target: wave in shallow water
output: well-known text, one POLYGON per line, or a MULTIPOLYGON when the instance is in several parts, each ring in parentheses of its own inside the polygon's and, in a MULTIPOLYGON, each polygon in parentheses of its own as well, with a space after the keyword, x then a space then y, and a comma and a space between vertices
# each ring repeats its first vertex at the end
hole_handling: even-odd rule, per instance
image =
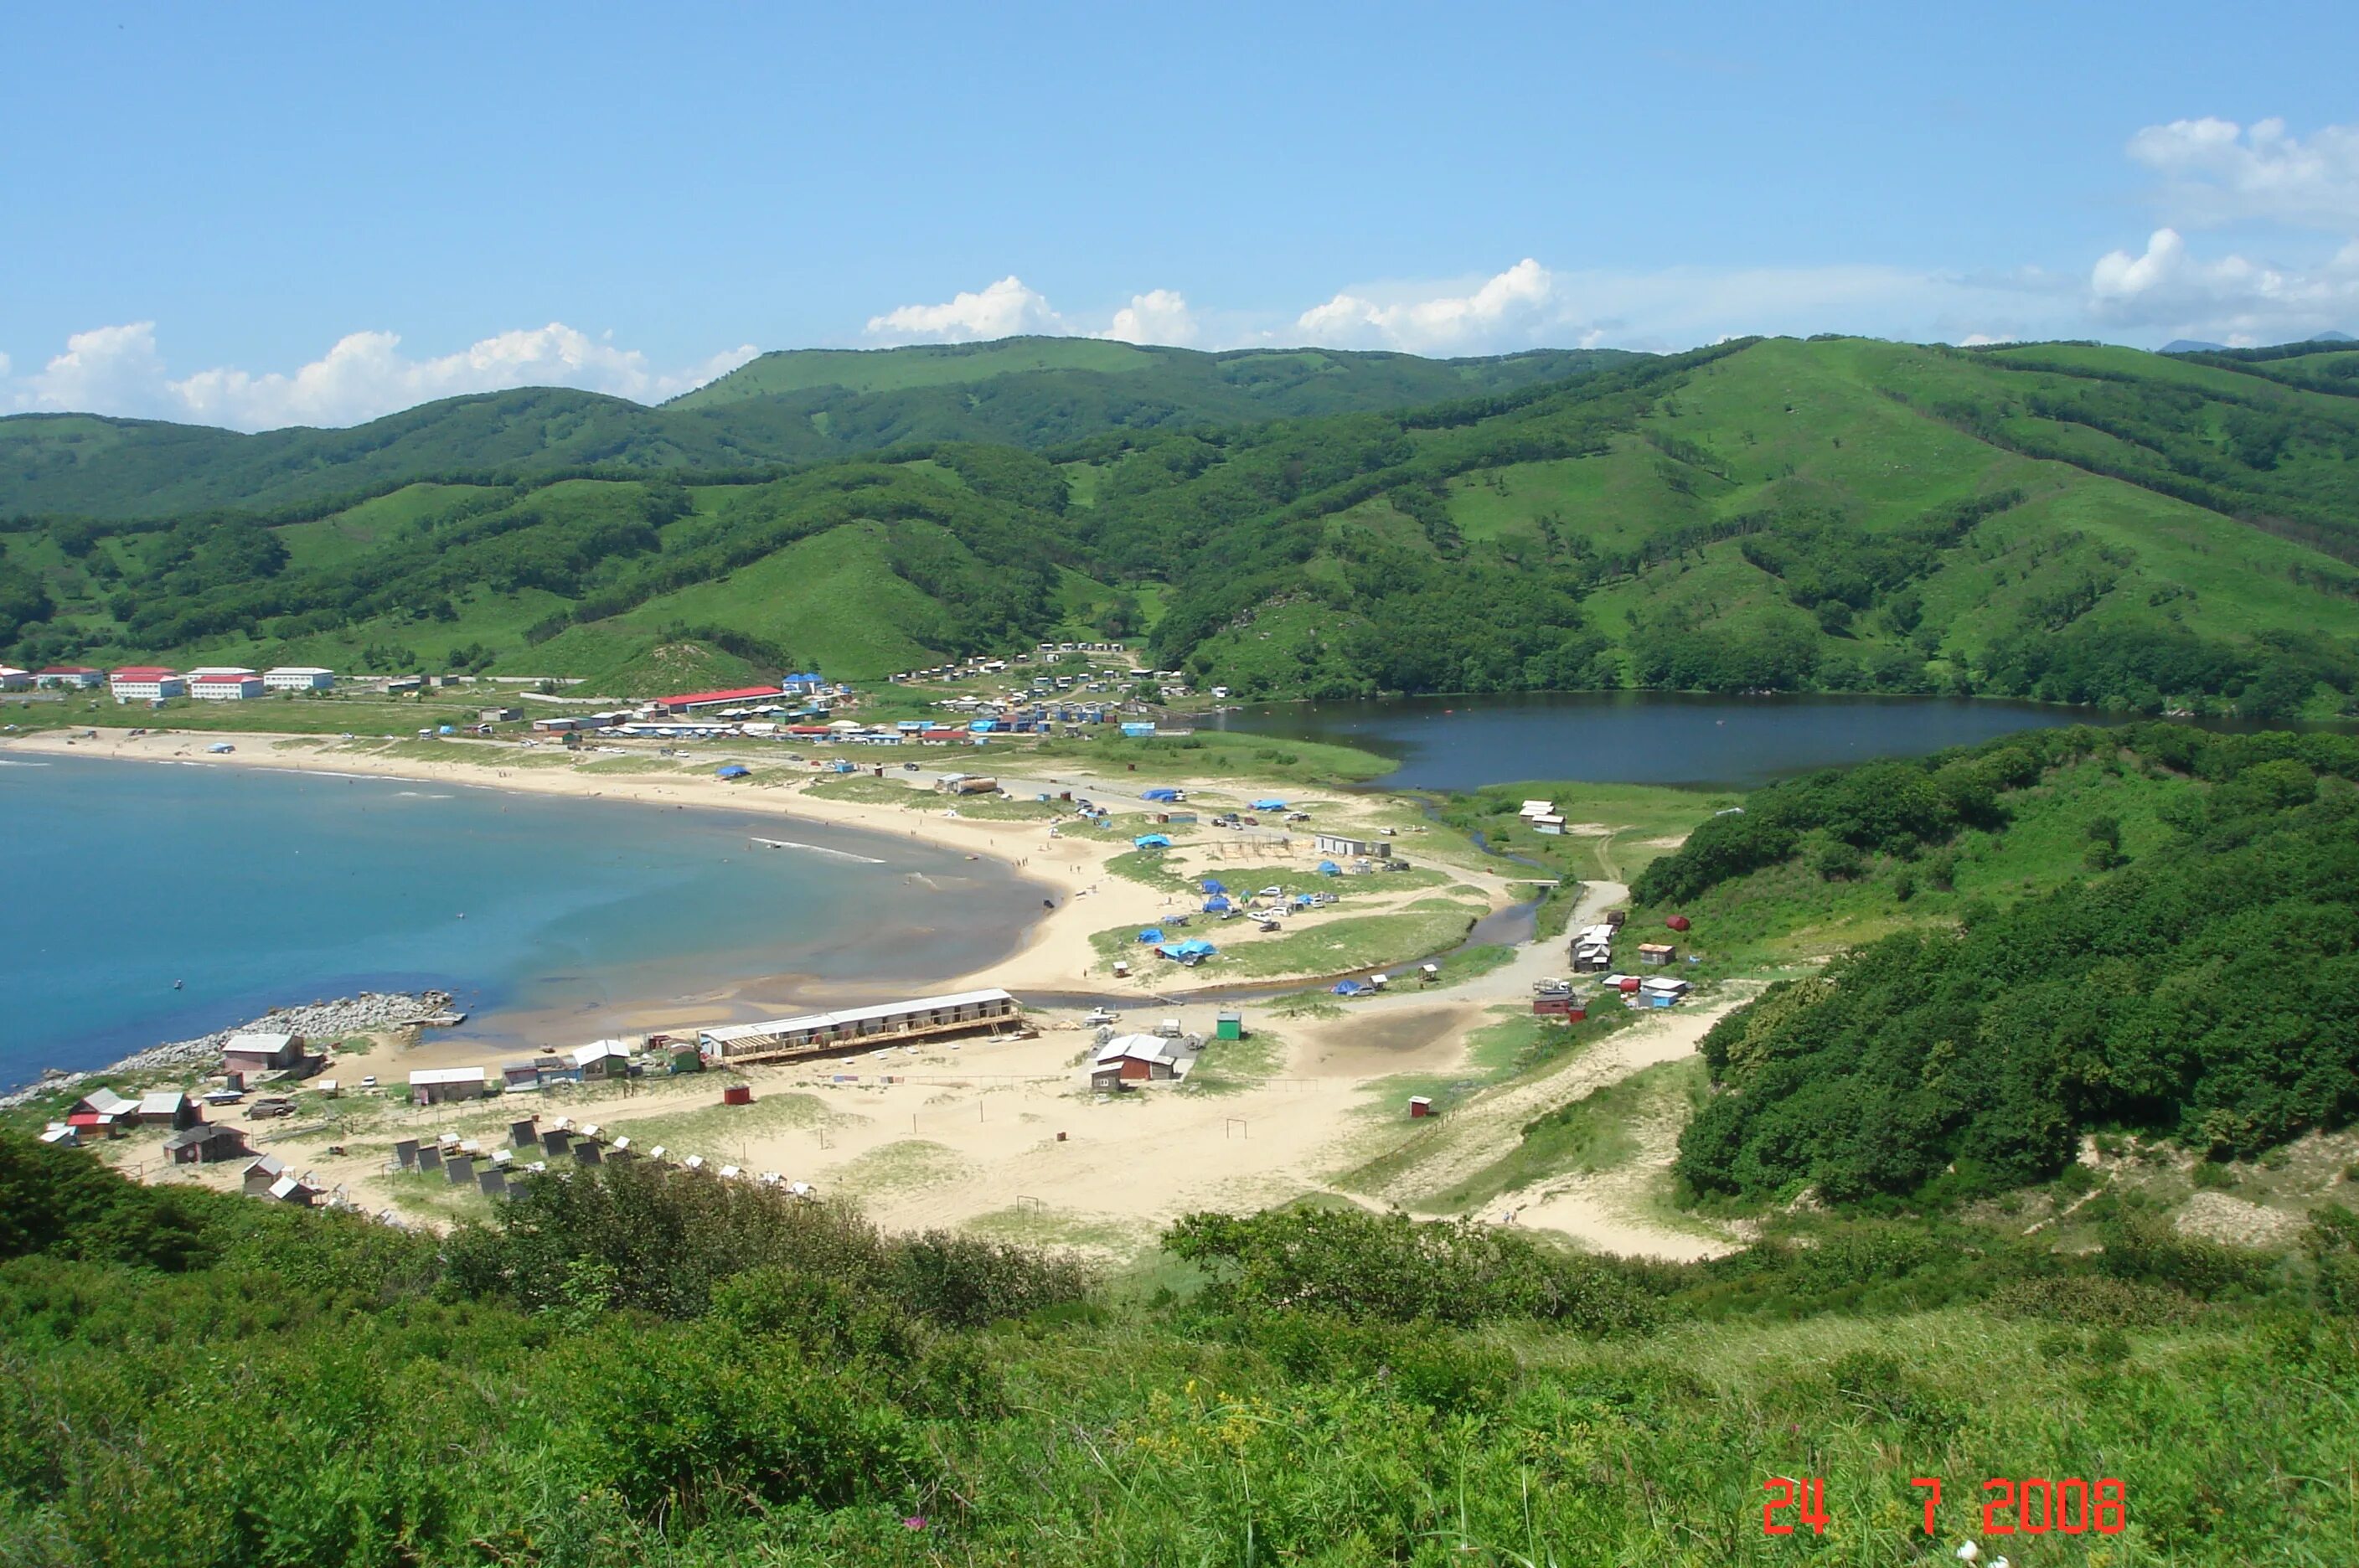
POLYGON ((885 865, 886 861, 843 850, 777 839, 756 837, 752 842, 761 848, 799 851, 817 855, 865 865, 885 865))

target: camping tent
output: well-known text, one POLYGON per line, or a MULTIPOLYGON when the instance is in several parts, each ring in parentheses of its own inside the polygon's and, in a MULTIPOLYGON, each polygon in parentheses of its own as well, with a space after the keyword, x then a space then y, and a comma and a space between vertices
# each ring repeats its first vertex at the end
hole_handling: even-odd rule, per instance
POLYGON ((1140 799, 1146 801, 1167 802, 1178 802, 1183 799, 1182 791, 1175 788, 1158 787, 1141 790, 1140 799))
POLYGON ((1319 873, 1325 876, 1333 877, 1342 875, 1340 866, 1332 860, 1321 860, 1316 868, 1319 873))
POLYGON ((1167 849, 1172 847, 1172 840, 1167 835, 1157 833, 1151 833, 1135 837, 1134 842, 1135 848, 1145 849, 1167 849))
POLYGON ((1364 988, 1359 981, 1347 979, 1336 983, 1332 988, 1333 994, 1344 996, 1354 996, 1361 994, 1364 988))
POLYGON ((1137 941, 1143 944, 1162 942, 1165 939, 1165 933, 1160 927, 1144 929, 1138 932, 1137 941))
POLYGON ((1223 914, 1230 912, 1234 907, 1230 899, 1223 895, 1216 894, 1203 901, 1202 909, 1205 913, 1223 914))
POLYGON ((1288 802, 1278 799, 1265 799, 1252 801, 1250 809, 1258 811, 1282 811, 1288 809, 1288 802))
POLYGON ((750 777, 752 770, 747 766, 737 764, 729 764, 716 768, 714 776, 718 779, 726 780, 750 777))
POLYGON ((1227 890, 1223 883, 1216 879, 1207 877, 1201 882, 1201 891, 1207 895, 1214 895, 1224 894, 1227 890))
POLYGON ((1158 951, 1162 956, 1190 966, 1216 953, 1217 949, 1212 944, 1197 938, 1175 943, 1165 943, 1158 945, 1158 951))

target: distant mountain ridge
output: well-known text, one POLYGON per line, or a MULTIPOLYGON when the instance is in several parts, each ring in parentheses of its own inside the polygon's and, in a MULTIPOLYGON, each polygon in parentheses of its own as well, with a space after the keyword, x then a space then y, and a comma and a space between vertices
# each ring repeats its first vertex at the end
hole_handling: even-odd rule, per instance
MULTIPOLYGON (((2229 354, 2256 351, 2243 351, 2231 349, 2225 345, 2199 340, 2179 339, 2165 344, 2158 352, 2168 354, 2200 353, 2229 354)), ((2309 337, 2266 346, 2269 349, 2287 349, 2319 343, 2337 343, 2359 342, 2351 335, 2339 331, 2329 330, 2316 333, 2309 337)))
MULTIPOLYGON (((518 393, 440 405, 356 430, 229 439, 238 461, 184 474, 247 507, 293 486, 390 474, 365 501, 315 500, 267 514, 0 518, 0 654, 13 662, 319 663, 341 670, 462 669, 582 678, 604 691, 734 684, 757 670, 812 667, 855 681, 1051 637, 1143 637, 1152 662, 1247 698, 1604 688, 1987 693, 2156 709, 2191 702, 2269 718, 2359 710, 2359 351, 2344 343, 2173 357, 2080 343, 1965 349, 1832 337, 1742 341, 1400 409, 1209 424, 1137 391, 1158 373, 1307 376, 1353 403, 1400 376, 1466 380, 1464 368, 1386 359, 1138 355, 1140 369, 1005 367, 1026 344, 899 362, 929 375, 987 370, 984 379, 879 391, 759 391, 705 408, 652 410, 577 393, 518 393), (848 420, 900 397, 892 446, 776 467, 744 432, 818 428, 797 399, 834 396, 848 420), (1025 426, 1033 445, 935 438, 979 408, 1025 426), (512 472, 429 468, 459 430, 478 463, 527 454, 512 472)), ((221 434, 60 416, 0 426, 51 437, 87 480, 221 434)), ((768 383, 848 373, 841 364, 787 360, 768 383)), ((1474 375, 1511 380, 1533 366, 1494 361, 1474 375)))
POLYGON ((361 497, 408 481, 512 479, 601 469, 739 475, 919 441, 980 441, 1038 448, 1117 430, 1190 428, 1405 408, 1463 397, 1507 393, 1641 357, 1614 351, 1543 350, 1488 358, 1434 361, 1400 354, 1258 350, 1217 354, 1086 339, 1018 338, 977 344, 769 354, 659 408, 589 392, 543 387, 439 400, 345 430, 294 428, 258 433, 82 414, 21 415, 0 419, 0 515, 74 515, 113 518, 167 517, 209 508, 271 512, 361 497))

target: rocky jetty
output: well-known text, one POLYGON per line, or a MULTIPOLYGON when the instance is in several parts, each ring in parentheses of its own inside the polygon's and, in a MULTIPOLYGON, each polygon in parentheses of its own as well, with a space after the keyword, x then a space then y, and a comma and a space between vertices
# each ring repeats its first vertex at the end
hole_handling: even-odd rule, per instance
POLYGON ((38 1093, 113 1076, 202 1066, 215 1062, 231 1035, 250 1031, 302 1035, 316 1045, 332 1043, 350 1036, 416 1023, 446 1011, 454 998, 447 992, 430 991, 419 994, 376 993, 277 1009, 245 1023, 193 1039, 160 1044, 125 1058, 98 1072, 68 1073, 50 1069, 38 1083, 0 1098, 0 1108, 16 1105, 38 1093))

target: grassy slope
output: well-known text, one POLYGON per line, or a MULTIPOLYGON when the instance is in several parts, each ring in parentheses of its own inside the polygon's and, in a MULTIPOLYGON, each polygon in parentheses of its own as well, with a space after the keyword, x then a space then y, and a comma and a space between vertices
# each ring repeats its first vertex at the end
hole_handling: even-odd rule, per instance
MULTIPOLYGON (((1446 504, 1473 555, 1537 569, 1554 561, 1546 532, 1613 554, 1747 517, 1810 511, 1872 539, 1944 506, 2016 489, 2026 502, 1986 519, 1914 585, 1935 628, 1932 673, 1972 667, 1997 637, 2045 629, 2039 598, 2084 573, 2106 586, 2079 618, 2091 626, 2167 624, 2234 644, 2266 632, 2359 634, 2352 596, 2296 574, 2349 575, 2320 551, 2196 505, 2060 461, 2026 456, 1956 428, 1935 411, 1969 406, 2016 407, 2042 387, 2083 386, 2072 376, 2006 368, 2018 362, 1864 340, 1767 341, 1700 367, 1602 455, 1482 465, 1446 481, 1446 504)), ((1822 633, 1779 580, 1746 560, 1738 539, 1689 549, 1598 588, 1585 604, 1592 626, 1625 647, 1645 626, 1673 622, 1732 631, 1781 624, 1812 641, 1821 660, 1856 663, 1878 651, 1905 652, 1911 640, 1874 614, 1859 615, 1842 635, 1822 633)), ((2240 374, 2118 349, 2042 349, 2034 364, 2085 372, 2088 387, 2123 376, 2214 400, 2205 430, 2253 398, 2315 419, 2345 416, 2351 400, 2312 397, 2240 374)), ((1271 691, 1311 661, 1304 648, 1353 624, 1351 608, 1301 602, 1271 605, 1203 642, 1212 681, 1271 691)), ((1331 514, 1328 551, 1306 568, 1310 582, 1342 583, 1348 535, 1429 551, 1418 529, 1381 496, 1331 514)), ((2350 493, 2349 460, 2325 445, 2298 445, 2272 473, 2245 474, 2263 510, 2271 494, 2350 493)), ((2102 463, 2112 449, 2133 450, 2147 467, 2161 466, 2156 454, 2082 424, 2017 418, 2015 427, 2038 424, 2040 440, 2102 463)))
MULTIPOLYGON (((1293 591, 1156 653, 1249 693, 1286 693, 1334 674, 1339 647, 1385 632, 1354 559, 1371 549, 1432 561, 1445 582, 1477 571, 1563 580, 1598 555, 1631 562, 1590 585, 1579 612, 1609 646, 1598 669, 1633 680, 1648 639, 1677 633, 1725 642, 1777 630, 1812 649, 1817 683, 1840 688, 1896 668, 1926 690, 1976 678, 1995 647, 2071 630, 2174 628, 2226 648, 2288 634, 2335 657, 2359 642, 2359 575, 2313 547, 2157 490, 2189 451, 2258 514, 2306 517, 2320 495, 2347 495, 2359 442, 2359 401, 2283 384, 2306 359, 2237 367, 2066 344, 1986 355, 1858 340, 1772 340, 1700 364, 1589 456, 1529 458, 1526 442, 1586 407, 1578 385, 1553 402, 1407 430, 1380 463, 1455 452, 1439 495, 1465 555, 1445 555, 1419 519, 1383 493, 1335 505, 1293 591), (1755 539, 1709 536, 1795 517, 1867 541, 1894 537, 1945 506, 2006 492, 2023 500, 1976 523, 1907 584, 1923 626, 1897 619, 1891 589, 1833 630, 1821 627, 1796 583, 1756 564, 1755 539), (2291 420, 2296 435, 2267 470, 2237 467, 2227 431, 2256 411, 2291 420), (2095 428, 2124 379, 2176 424, 2160 438, 2136 425, 2095 428), (2058 611, 2058 589, 2083 583, 2086 601, 2058 611), (2040 417, 2078 398, 2097 412, 2040 417)), ((267 505, 339 473, 350 483, 422 463, 506 462, 527 452, 659 465, 746 462, 755 450, 708 431, 680 440, 628 420, 774 417, 772 397, 674 413, 538 392, 433 405, 360 430, 244 437, 69 418, 0 422, 0 453, 24 439, 44 448, 28 485, 65 472, 103 511, 136 495, 139 510, 225 499, 267 505), (118 474, 105 463, 133 448, 149 454, 118 474)), ((871 524, 639 605, 585 658, 560 647, 561 674, 617 669, 621 634, 653 639, 667 624, 708 625, 768 637, 848 675, 871 675, 947 650, 939 606, 883 566, 871 524)), ((522 634, 568 604, 544 588, 464 586, 448 594, 455 619, 421 613, 443 591, 424 589, 332 634, 290 634, 262 624, 161 648, 123 636, 111 610, 147 548, 140 538, 103 539, 90 557, 127 572, 96 576, 37 531, 0 536, 9 563, 38 576, 93 659, 310 659, 349 669, 371 644, 409 650, 428 665, 480 644, 509 672, 541 672, 522 634)), ((1027 377, 1080 376, 1158 387, 1184 371, 1253 399, 1307 386, 1332 400, 1495 384, 1560 361, 1424 362, 1401 356, 1198 355, 1055 339, 966 350, 788 359, 803 384, 854 367, 881 397, 955 393, 930 378, 982 373, 1000 403, 1027 377), (1004 375, 1027 354, 1068 368, 1004 375)), ((295 572, 368 570, 416 524, 484 493, 422 482, 279 529, 295 572)), ((1188 624, 1195 602, 1223 591, 1267 519, 1223 496, 1214 510, 1236 520, 1158 545, 1173 583, 1137 593, 1151 624, 1188 624)), ((1140 458, 1066 465, 1068 517, 1043 520, 1039 535, 1134 524, 1140 458)), ((1082 630, 1114 594, 1071 550, 1054 562, 1053 615, 1082 630)), ((1258 459, 1251 441, 1150 502, 1180 504, 1258 459)), ((726 527, 747 485, 698 485, 687 520, 726 527)), ((974 483, 950 458, 906 463, 909 474, 972 497, 974 483)), ((1345 421, 1305 430, 1312 445, 1360 440, 1345 421)), ((512 506, 539 508, 582 487, 570 483, 531 492, 512 506)), ((2323 713, 2347 699, 2321 685, 2306 701, 2323 713)))
POLYGON ((1153 354, 1126 343, 1092 339, 1047 337, 1010 339, 978 344, 917 345, 883 350, 795 350, 770 353, 671 401, 669 408, 707 408, 755 397, 828 387, 861 392, 897 391, 920 387, 963 385, 1008 374, 1060 370, 1087 370, 1111 374, 1145 369, 1153 362, 1153 354))
POLYGON ((566 388, 527 388, 433 402, 347 430, 288 429, 258 433, 84 415, 27 415, 0 419, 0 512, 146 518, 226 506, 267 511, 395 488, 405 480, 530 474, 589 465, 645 470, 726 471, 835 457, 912 440, 1006 441, 1038 446, 1115 429, 1228 422, 1374 408, 1398 408, 1565 376, 1629 356, 1602 352, 1545 351, 1495 359, 1430 361, 1408 355, 1298 351, 1212 355, 1085 339, 1034 339, 873 351, 801 351, 768 355, 660 409, 566 388))

